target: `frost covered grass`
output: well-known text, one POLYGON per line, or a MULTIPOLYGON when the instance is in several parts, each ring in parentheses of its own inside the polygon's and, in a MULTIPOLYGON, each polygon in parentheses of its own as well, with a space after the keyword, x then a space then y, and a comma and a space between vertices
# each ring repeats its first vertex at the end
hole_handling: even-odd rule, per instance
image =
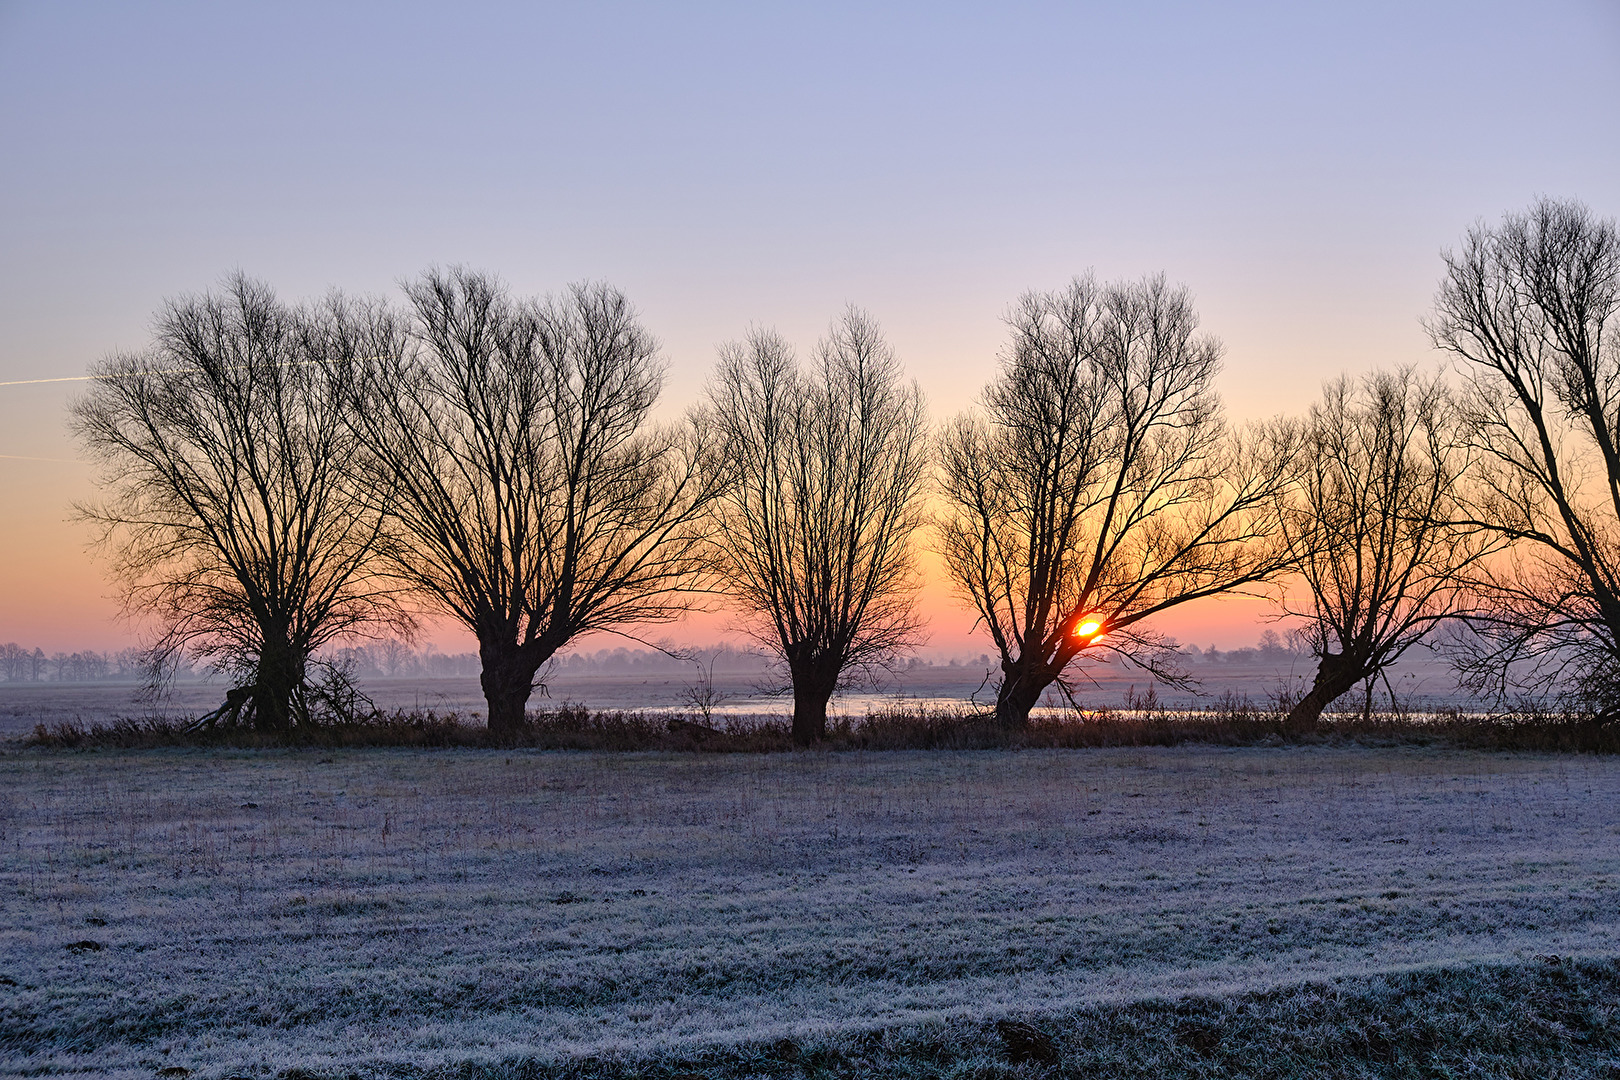
POLYGON ((1432 1075, 1453 1074, 1601 1075, 1618 1057, 1610 1004, 1619 1000, 1620 759, 1410 748, 1196 748, 864 754, 566 754, 525 751, 10 751, 0 756, 0 1061, 9 1072, 255 1076, 287 1073, 495 1075, 1039 1075, 1049 1066, 1011 1063, 994 1022, 1024 1019, 1052 1036, 1061 1075, 1432 1075))

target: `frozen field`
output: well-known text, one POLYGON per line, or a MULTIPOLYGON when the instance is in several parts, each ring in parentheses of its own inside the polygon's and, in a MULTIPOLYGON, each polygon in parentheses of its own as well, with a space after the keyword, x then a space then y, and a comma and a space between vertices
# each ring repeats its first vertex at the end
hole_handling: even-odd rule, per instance
POLYGON ((1169 750, 686 756, 374 751, 342 753, 0 753, 0 1071, 260 1075, 295 1066, 383 1073, 393 1066, 651 1055, 713 1043, 810 1038, 949 1017, 992 1017, 1101 1001, 1256 988, 1430 964, 1620 954, 1620 762, 1607 759, 1327 748, 1224 750, 1194 747, 1169 750))

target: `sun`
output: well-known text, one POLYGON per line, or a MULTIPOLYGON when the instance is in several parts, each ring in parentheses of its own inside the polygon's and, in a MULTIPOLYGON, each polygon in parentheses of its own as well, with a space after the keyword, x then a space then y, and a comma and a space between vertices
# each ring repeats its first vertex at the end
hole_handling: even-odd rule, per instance
POLYGON ((1086 638, 1095 638, 1101 636, 1102 624, 1094 619, 1087 619, 1076 628, 1075 633, 1077 637, 1086 638))

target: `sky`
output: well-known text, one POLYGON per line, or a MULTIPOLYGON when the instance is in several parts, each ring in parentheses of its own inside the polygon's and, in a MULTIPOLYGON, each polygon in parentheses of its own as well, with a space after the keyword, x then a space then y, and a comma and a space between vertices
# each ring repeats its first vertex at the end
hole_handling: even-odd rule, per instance
MULTIPOLYGON (((1089 268, 1106 280, 1162 271, 1194 292, 1204 328, 1227 346, 1220 388, 1234 420, 1305 410, 1325 379, 1398 363, 1439 363, 1422 330, 1446 249, 1470 227, 1546 195, 1581 198, 1606 218, 1620 212, 1620 0, 1518 2, 805 4, 0 3, 0 381, 74 378, 111 352, 142 348, 163 299, 206 290, 239 269, 300 300, 329 290, 384 294, 428 266, 462 264, 498 272, 517 292, 543 294, 588 278, 623 288, 663 344, 669 409, 695 400, 720 342, 772 325, 806 349, 848 302, 875 314, 941 420, 968 406, 994 370, 1008 307, 1024 290, 1054 288, 1089 268)), ((70 519, 72 505, 96 494, 63 421, 79 383, 0 384, 0 638, 56 651, 133 644, 140 627, 122 619, 86 528, 70 519)), ((1160 627, 1184 640, 1230 647, 1257 639, 1264 605, 1236 600, 1168 614, 1160 627)), ((921 597, 936 655, 977 654, 989 646, 937 576, 921 597)), ((710 641, 722 625, 713 617, 668 633, 710 641)), ((445 631, 440 648, 467 647, 445 631)))

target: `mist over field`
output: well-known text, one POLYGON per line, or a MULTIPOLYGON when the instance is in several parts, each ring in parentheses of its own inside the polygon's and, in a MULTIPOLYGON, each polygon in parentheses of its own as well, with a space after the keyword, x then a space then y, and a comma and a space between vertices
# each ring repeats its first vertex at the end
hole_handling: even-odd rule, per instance
MULTIPOLYGON (((729 718, 780 717, 791 711, 791 697, 781 692, 781 678, 756 658, 712 670, 641 651, 617 663, 610 657, 588 667, 562 665, 547 676, 544 693, 537 693, 530 706, 539 709, 575 702, 597 710, 628 710, 691 717, 691 691, 708 675, 716 692, 710 719, 723 727, 729 718)), ((0 681, 0 738, 25 736, 37 726, 73 721, 94 724, 153 715, 195 717, 217 707, 224 686, 200 672, 198 678, 173 684, 160 699, 148 699, 132 679, 74 682, 0 681)), ((1163 707, 1183 709, 1213 708, 1224 700, 1244 699, 1265 707, 1280 693, 1297 693, 1308 681, 1315 664, 1303 654, 1274 657, 1244 656, 1188 666, 1199 683, 1194 691, 1157 686, 1148 674, 1118 665, 1094 665, 1076 690, 1075 701, 1087 709, 1122 709, 1130 696, 1152 692, 1163 707)), ((857 720, 873 710, 897 707, 982 708, 993 701, 996 676, 988 659, 969 657, 947 663, 914 666, 834 695, 832 712, 857 720)), ((359 687, 384 712, 455 714, 470 720, 482 717, 485 705, 477 676, 372 675, 360 678, 359 687)), ((1416 710, 1478 706, 1478 701, 1458 691, 1446 665, 1420 655, 1391 671, 1401 706, 1416 710)), ((1073 707, 1056 690, 1043 700, 1040 715, 1073 716, 1073 707)), ((1360 708, 1360 698, 1342 703, 1349 712, 1360 708)), ((1379 690, 1378 708, 1387 708, 1387 697, 1379 690)))

